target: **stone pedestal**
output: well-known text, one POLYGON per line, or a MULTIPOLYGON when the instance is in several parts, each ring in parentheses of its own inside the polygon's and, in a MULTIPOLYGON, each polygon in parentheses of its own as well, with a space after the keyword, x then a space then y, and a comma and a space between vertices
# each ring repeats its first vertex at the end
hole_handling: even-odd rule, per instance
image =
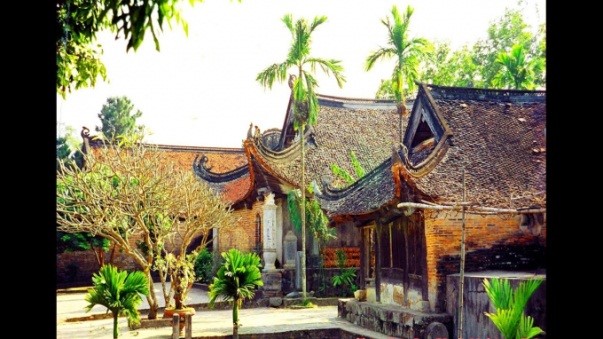
POLYGON ((294 269, 296 265, 297 245, 297 238, 291 229, 290 229, 285 237, 284 266, 285 269, 294 269))
POLYGON ((275 270, 267 271, 262 272, 262 277, 264 284, 262 287, 263 298, 282 297, 282 270, 275 270))

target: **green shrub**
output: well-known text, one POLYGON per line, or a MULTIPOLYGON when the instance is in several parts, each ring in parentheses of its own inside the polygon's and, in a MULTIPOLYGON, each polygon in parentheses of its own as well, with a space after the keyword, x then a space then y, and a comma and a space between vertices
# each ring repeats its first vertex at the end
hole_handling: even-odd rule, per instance
POLYGON ((213 265, 213 256, 207 248, 203 248, 198 254, 195 259, 194 266, 194 270, 197 282, 206 283, 210 283, 213 277, 212 273, 213 265))
POLYGON ((348 296, 354 293, 358 289, 355 283, 356 275, 355 268, 345 267, 347 256, 344 250, 338 249, 336 252, 337 260, 337 264, 339 268, 339 273, 334 275, 332 278, 332 283, 335 288, 341 286, 340 292, 340 296, 348 296))

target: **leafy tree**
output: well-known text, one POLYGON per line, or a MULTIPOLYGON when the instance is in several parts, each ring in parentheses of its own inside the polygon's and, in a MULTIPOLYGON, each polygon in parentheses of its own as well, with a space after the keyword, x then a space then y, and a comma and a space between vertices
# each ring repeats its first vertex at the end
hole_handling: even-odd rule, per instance
MULTIPOLYGON (((107 72, 105 66, 100 59, 103 52, 102 47, 97 41, 97 34, 104 30, 109 30, 114 33, 116 39, 123 39, 127 41, 126 51, 135 50, 142 44, 146 34, 150 32, 154 42, 156 50, 160 50, 158 35, 166 23, 171 27, 173 23, 181 25, 188 36, 188 23, 181 17, 179 6, 183 1, 179 0, 121 1, 107 0, 57 0, 56 6, 58 22, 56 36, 57 66, 57 78, 56 85, 57 91, 64 99, 68 93, 76 89, 90 87, 94 87, 98 78, 107 79, 107 72)), ((196 0, 189 0, 190 5, 194 4, 196 0)))
POLYGON ((135 271, 130 273, 126 271, 119 271, 115 266, 109 265, 105 265, 100 268, 99 272, 94 274, 92 279, 93 283, 93 288, 89 289, 85 299, 88 303, 85 310, 89 311, 96 305, 102 305, 112 312, 113 318, 113 338, 118 338, 118 316, 121 314, 128 316, 128 324, 138 323, 140 319, 138 308, 142 302, 141 295, 149 295, 149 283, 145 274, 139 271, 135 271))
POLYGON ((519 90, 524 89, 532 89, 536 86, 535 81, 536 81, 535 76, 544 66, 543 59, 537 57, 528 61, 523 45, 515 44, 509 52, 500 52, 496 60, 496 63, 502 65, 503 69, 493 78, 493 84, 499 88, 511 88, 519 90))
POLYGON ((242 305, 243 299, 251 299, 255 294, 255 289, 263 285, 260 260, 259 256, 255 252, 243 253, 234 248, 221 254, 224 261, 222 265, 217 272, 212 284, 209 286, 210 306, 213 307, 217 298, 221 298, 226 301, 233 301, 233 338, 238 338, 238 331, 239 323, 238 310, 242 305))
POLYGON ((134 111, 134 106, 130 99, 124 96, 119 97, 109 97, 98 115, 101 122, 101 126, 96 126, 96 131, 101 133, 110 141, 115 141, 124 136, 143 133, 144 127, 136 124, 137 119, 142 116, 142 112, 139 110, 134 111))
POLYGON ((486 39, 479 40, 472 45, 466 45, 457 50, 452 50, 448 43, 436 42, 434 50, 421 69, 421 81, 442 85, 463 87, 508 88, 532 88, 545 86, 546 66, 546 31, 545 24, 541 24, 535 34, 524 19, 521 8, 514 9, 506 9, 503 15, 489 26, 486 39), (520 71, 509 71, 509 67, 520 70, 527 67, 527 80, 522 82, 522 86, 516 87, 510 73, 520 73, 520 71), (513 66, 513 58, 517 59, 519 55, 513 56, 513 48, 517 54, 521 49, 522 67, 513 66), (501 59, 501 55, 505 55, 507 60, 501 59))
POLYGON ((415 88, 415 82, 418 76, 418 68, 420 63, 427 53, 430 46, 429 42, 423 38, 409 38, 409 27, 410 19, 414 11, 412 7, 408 6, 403 14, 399 13, 398 8, 394 5, 391 10, 392 20, 388 17, 382 20, 383 25, 388 29, 388 43, 387 47, 382 47, 370 54, 366 60, 365 67, 367 71, 371 70, 376 62, 381 59, 394 58, 396 62, 391 78, 391 88, 398 105, 398 114, 405 115, 407 110, 405 106, 406 96, 406 92, 413 92, 415 88))
MULTIPOLYGON (((334 76, 339 86, 342 87, 345 81, 342 67, 339 60, 315 58, 310 55, 311 35, 316 28, 327 20, 327 16, 316 16, 310 24, 304 18, 298 19, 294 24, 292 14, 287 14, 281 19, 291 33, 293 40, 286 60, 279 64, 274 64, 268 67, 257 75, 256 79, 262 86, 271 88, 276 80, 283 82, 287 75, 288 70, 293 69, 296 75, 290 77, 293 101, 293 115, 294 129, 299 132, 301 145, 301 182, 300 187, 305 187, 305 144, 304 135, 307 125, 311 126, 316 124, 319 111, 318 99, 315 90, 318 84, 313 74, 317 66, 325 73, 334 76)), ((306 299, 306 258, 305 213, 301 214, 302 246, 302 263, 301 274, 303 299, 306 299)), ((302 206, 304 206, 306 192, 302 188, 302 206)))
POLYGON ((533 326, 534 318, 525 314, 525 308, 529 299, 542 283, 542 279, 531 279, 520 283, 516 289, 512 289, 508 279, 494 278, 490 280, 486 278, 483 282, 484 288, 488 296, 496 311, 492 313, 485 312, 485 315, 489 317, 501 333, 505 339, 515 339, 532 338, 540 334, 544 333, 540 327, 533 326))
POLYGON ((452 50, 449 44, 445 42, 435 42, 433 51, 425 61, 421 74, 422 81, 438 85, 462 87, 477 87, 477 80, 480 76, 480 66, 476 61, 471 47, 466 45, 457 50, 452 50))
MULTIPOLYGON (((57 249, 57 253, 92 250, 94 252, 99 268, 103 266, 105 262, 104 253, 110 249, 110 242, 106 239, 98 236, 94 236, 88 233, 68 233, 56 231, 57 249)), ((81 142, 73 135, 74 129, 69 126, 63 136, 57 138, 56 142, 57 170, 60 166, 59 161, 70 167, 82 165, 82 154, 80 150, 81 142)), ((112 251, 109 261, 111 263, 114 251, 112 251)))
MULTIPOLYGON (((545 33, 543 29, 539 31, 538 35, 534 35, 529 29, 529 25, 525 22, 521 8, 512 9, 506 8, 504 15, 488 27, 488 39, 478 41, 473 47, 476 63, 482 64, 480 77, 481 87, 495 87, 497 74, 501 72, 504 66, 497 61, 501 52, 506 52, 511 50, 514 45, 521 45, 525 54, 525 59, 532 59, 538 56, 543 57, 543 52, 539 50, 544 48, 543 38, 539 35, 545 33)), ((544 83, 544 79, 535 80, 539 84, 544 83)), ((538 74, 543 77, 543 72, 538 74)))
MULTIPOLYGON (((71 233, 85 232, 106 238, 130 256, 148 277, 150 292, 154 290, 151 270, 156 269, 155 260, 166 255, 166 243, 171 243, 170 251, 179 251, 174 257, 172 273, 178 275, 191 266, 192 259, 187 256, 186 249, 193 239, 202 236, 201 247, 207 245, 209 232, 214 228, 218 229, 233 225, 230 209, 207 185, 197 180, 191 171, 178 170, 173 163, 165 161, 155 148, 139 144, 119 144, 97 148, 85 157, 87 166, 70 168, 63 166, 57 175, 57 221, 60 231, 71 233)), ((174 298, 186 295, 188 285, 180 279, 174 279, 172 283, 175 293, 174 298)), ((154 291, 146 296, 150 306, 149 319, 156 319, 158 306, 154 291)))

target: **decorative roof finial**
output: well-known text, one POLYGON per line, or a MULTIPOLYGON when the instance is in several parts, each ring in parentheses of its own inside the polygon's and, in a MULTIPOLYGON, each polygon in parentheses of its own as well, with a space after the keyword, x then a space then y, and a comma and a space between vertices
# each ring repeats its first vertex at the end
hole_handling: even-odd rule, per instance
POLYGON ((249 128, 247 134, 247 139, 251 139, 253 135, 252 134, 253 127, 253 123, 250 123, 249 128))

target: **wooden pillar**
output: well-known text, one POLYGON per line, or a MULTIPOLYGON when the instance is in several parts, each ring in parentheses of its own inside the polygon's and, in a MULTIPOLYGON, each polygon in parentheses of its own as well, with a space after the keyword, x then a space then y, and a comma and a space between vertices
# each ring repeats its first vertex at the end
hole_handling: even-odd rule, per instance
POLYGON ((185 339, 192 339, 192 316, 194 316, 190 313, 187 313, 185 317, 185 339))
POLYGON ((361 237, 360 248, 360 259, 361 257, 360 264, 359 275, 360 275, 359 279, 359 283, 360 289, 366 289, 366 279, 365 281, 367 269, 366 262, 370 251, 367 251, 368 249, 366 245, 368 243, 368 239, 366 235, 367 232, 365 228, 360 228, 361 237))
POLYGON ((376 245, 375 253, 376 257, 375 270, 375 284, 376 302, 381 303, 380 297, 381 273, 381 264, 382 260, 381 255, 381 242, 382 226, 381 221, 377 220, 375 231, 376 231, 376 235, 375 247, 376 245))
POLYGON ((176 312, 173 316, 172 327, 172 337, 173 339, 177 339, 179 338, 180 330, 180 315, 177 313, 176 312))

